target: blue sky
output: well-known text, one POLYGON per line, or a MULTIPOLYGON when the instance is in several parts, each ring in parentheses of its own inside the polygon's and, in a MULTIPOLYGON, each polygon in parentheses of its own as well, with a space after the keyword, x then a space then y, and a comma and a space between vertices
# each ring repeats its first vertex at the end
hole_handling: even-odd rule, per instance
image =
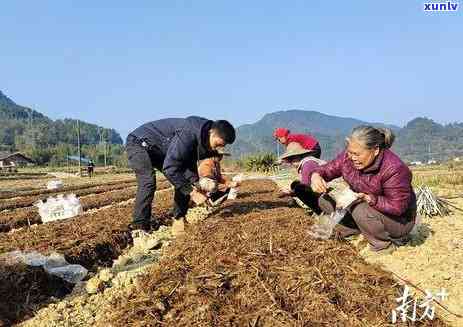
POLYGON ((256 121, 269 112, 290 109, 315 110, 329 114, 402 125, 416 116, 426 116, 442 123, 462 121, 463 31, 462 8, 453 13, 425 13, 422 1, 393 0, 383 1, 174 1, 34 1, 16 0, 2 3, 0 14, 0 66, 1 78, 0 89, 18 103, 38 110, 54 118, 72 117, 116 128, 123 136, 143 122, 171 116, 200 115, 214 119, 225 118, 238 125, 256 121))

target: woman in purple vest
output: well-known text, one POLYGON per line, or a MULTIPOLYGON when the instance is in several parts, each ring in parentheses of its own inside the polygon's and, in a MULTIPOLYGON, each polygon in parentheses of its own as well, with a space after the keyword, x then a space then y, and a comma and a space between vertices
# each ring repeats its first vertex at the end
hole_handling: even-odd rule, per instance
MULTIPOLYGON (((416 197, 411 184, 412 178, 411 172, 405 163, 395 154, 390 150, 395 138, 394 134, 388 129, 369 126, 359 126, 353 130, 347 140, 347 148, 333 160, 325 165, 316 168, 311 177, 311 187, 313 191, 323 194, 327 192, 327 182, 339 177, 343 177, 353 191, 357 193, 361 201, 351 205, 347 214, 337 227, 338 236, 345 237, 357 234, 363 234, 368 241, 372 251, 391 252, 398 246, 402 245, 408 241, 410 232, 413 228, 416 216, 416 197)), ((319 198, 319 206, 325 213, 331 213, 335 208, 334 202, 326 195, 319 198)))

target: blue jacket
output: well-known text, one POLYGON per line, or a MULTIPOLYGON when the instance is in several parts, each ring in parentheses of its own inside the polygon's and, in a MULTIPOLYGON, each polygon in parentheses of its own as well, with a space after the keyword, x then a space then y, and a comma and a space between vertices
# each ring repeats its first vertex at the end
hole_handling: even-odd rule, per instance
POLYGON ((163 162, 153 163, 156 166, 161 166, 163 172, 166 177, 175 187, 185 194, 189 194, 192 190, 192 184, 198 181, 198 174, 197 161, 214 156, 215 152, 209 149, 209 131, 213 121, 204 118, 195 116, 191 116, 186 118, 170 118, 149 122, 139 127, 129 134, 148 144, 150 150, 157 153, 163 162))

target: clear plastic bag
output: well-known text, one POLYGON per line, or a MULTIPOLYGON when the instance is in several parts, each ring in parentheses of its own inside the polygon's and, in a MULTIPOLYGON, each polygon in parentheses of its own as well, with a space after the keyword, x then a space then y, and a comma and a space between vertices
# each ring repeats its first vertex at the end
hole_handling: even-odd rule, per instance
MULTIPOLYGON (((238 187, 234 187, 230 189, 227 199, 229 200, 233 200, 237 198, 238 192, 238 187)), ((232 179, 232 181, 240 184, 243 180, 243 174, 237 174, 239 175, 235 175, 232 179)))
POLYGON ((235 175, 232 179, 233 182, 242 183, 243 179, 243 174, 237 174, 239 175, 235 175))
POLYGON ((75 284, 81 281, 87 276, 88 270, 82 266, 73 264, 67 264, 67 265, 45 269, 49 274, 54 275, 63 279, 71 283, 75 284))
POLYGON ((338 208, 345 209, 351 205, 352 203, 358 199, 358 194, 354 192, 348 187, 337 187, 328 193, 334 200, 335 200, 337 209, 338 208))
POLYGON ((10 264, 19 263, 23 263, 30 266, 41 267, 48 273, 59 277, 71 283, 77 283, 81 281, 86 277, 88 270, 82 266, 68 263, 65 259, 63 255, 56 252, 47 257, 37 252, 32 252, 12 251, 1 256, 3 260, 10 264))
POLYGON ((238 190, 237 188, 231 188, 228 194, 227 199, 229 200, 233 200, 237 198, 238 190))
POLYGON ((63 255, 55 252, 49 255, 51 256, 46 257, 46 262, 44 263, 44 267, 46 270, 49 269, 63 266, 68 265, 68 264, 63 255))
POLYGON ((47 189, 50 190, 60 189, 64 187, 64 185, 63 181, 59 180, 52 180, 47 183, 47 189))
POLYGON ((309 236, 315 239, 326 240, 330 238, 333 232, 334 228, 343 218, 348 211, 344 209, 338 209, 330 215, 325 214, 319 217, 318 222, 311 226, 308 232, 309 236))
POLYGON ((47 261, 47 257, 37 252, 32 252, 28 253, 22 253, 22 257, 21 260, 26 264, 32 266, 41 266, 45 265, 46 261, 47 261))

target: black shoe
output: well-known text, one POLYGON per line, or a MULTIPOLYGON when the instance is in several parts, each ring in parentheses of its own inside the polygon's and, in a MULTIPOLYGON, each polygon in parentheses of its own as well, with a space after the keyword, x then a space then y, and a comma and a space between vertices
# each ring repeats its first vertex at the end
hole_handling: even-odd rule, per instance
POLYGON ((135 222, 133 222, 129 224, 129 229, 132 231, 138 230, 142 230, 146 232, 150 232, 151 230, 151 222, 145 222, 141 223, 135 222))
POLYGON ((150 228, 152 231, 156 231, 160 228, 161 224, 159 220, 157 219, 152 219, 150 222, 150 228))

